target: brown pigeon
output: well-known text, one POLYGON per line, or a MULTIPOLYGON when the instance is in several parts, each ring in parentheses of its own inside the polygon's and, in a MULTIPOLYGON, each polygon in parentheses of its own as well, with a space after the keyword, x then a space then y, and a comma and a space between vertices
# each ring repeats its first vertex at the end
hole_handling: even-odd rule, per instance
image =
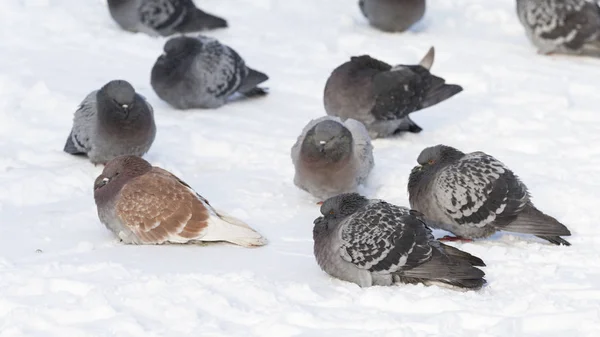
POLYGON ((268 242, 264 237, 240 220, 224 214, 214 209, 207 200, 194 191, 190 186, 166 170, 152 166, 145 160, 136 156, 119 156, 108 162, 103 171, 96 179, 94 185, 94 196, 100 221, 124 242, 130 244, 195 243, 207 241, 225 241, 246 247, 261 246, 268 242))

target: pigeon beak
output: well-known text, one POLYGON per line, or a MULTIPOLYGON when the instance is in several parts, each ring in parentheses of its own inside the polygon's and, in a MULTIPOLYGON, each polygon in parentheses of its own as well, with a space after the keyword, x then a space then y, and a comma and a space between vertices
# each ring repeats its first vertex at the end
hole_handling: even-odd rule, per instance
POLYGON ((315 204, 319 205, 322 205, 324 202, 325 201, 320 201, 315 204))
POLYGON ((129 107, 129 105, 127 104, 122 104, 122 108, 124 109, 128 109, 129 107))

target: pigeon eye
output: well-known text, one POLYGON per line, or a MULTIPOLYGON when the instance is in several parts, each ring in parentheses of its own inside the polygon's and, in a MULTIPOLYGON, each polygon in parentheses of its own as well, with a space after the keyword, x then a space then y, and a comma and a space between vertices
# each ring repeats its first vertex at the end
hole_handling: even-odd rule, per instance
POLYGON ((329 212, 330 215, 333 215, 334 213, 333 209, 332 211, 331 209, 329 212))
POLYGON ((429 163, 430 165, 435 163, 435 160, 432 159, 428 161, 428 165, 429 163))

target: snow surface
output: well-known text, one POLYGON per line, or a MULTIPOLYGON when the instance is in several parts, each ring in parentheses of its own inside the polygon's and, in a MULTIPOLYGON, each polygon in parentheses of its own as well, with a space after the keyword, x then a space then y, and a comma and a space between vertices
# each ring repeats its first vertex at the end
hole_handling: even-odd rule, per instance
POLYGON ((600 336, 600 239, 598 225, 600 194, 600 114, 598 110, 599 60, 580 58, 539 56, 526 39, 515 13, 515 0, 430 0, 426 18, 409 34, 386 34, 368 27, 353 0, 201 0, 202 8, 227 18, 231 28, 207 33, 236 48, 251 66, 270 75, 269 97, 231 104, 215 111, 175 111, 159 100, 149 85, 150 70, 166 39, 122 32, 109 17, 105 0, 1 0, 0 9, 0 336, 133 336, 600 336), (331 278, 319 269, 312 255, 312 222, 319 214, 316 200, 294 186, 290 149, 306 122, 323 114, 322 91, 328 73, 351 56, 368 53, 391 63, 416 63, 432 44, 438 50, 433 72, 465 87, 464 92, 445 102, 412 116, 425 129, 421 134, 374 141, 376 166, 364 191, 369 196, 408 206, 406 182, 420 150, 441 142, 467 151, 484 150, 505 162, 528 184, 538 207, 562 221, 572 230, 571 247, 554 247, 533 238, 502 233, 489 240, 456 245, 486 260, 488 286, 479 292, 459 292, 438 287, 412 286, 362 288, 331 278), (62 152, 75 109, 87 93, 118 77, 130 81, 155 107, 158 135, 146 159, 180 176, 215 205, 250 223, 270 240, 268 247, 246 249, 230 245, 190 246, 124 246, 99 223, 92 195, 92 183, 102 168, 62 152))

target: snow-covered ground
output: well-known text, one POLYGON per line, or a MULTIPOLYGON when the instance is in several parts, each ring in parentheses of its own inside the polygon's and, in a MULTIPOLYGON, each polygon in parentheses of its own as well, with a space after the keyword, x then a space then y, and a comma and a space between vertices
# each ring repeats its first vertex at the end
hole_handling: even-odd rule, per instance
POLYGON ((120 31, 109 15, 104 0, 1 0, 0 9, 0 336, 122 336, 600 336, 600 145, 599 85, 600 61, 582 58, 538 56, 526 39, 515 13, 515 0, 432 0, 425 19, 412 33, 385 34, 367 26, 354 0, 198 0, 204 9, 227 18, 231 28, 208 33, 239 51, 249 65, 270 75, 268 98, 230 104, 216 111, 175 111, 159 100, 149 85, 149 72, 166 39, 120 31), (437 50, 433 72, 466 88, 464 92, 445 102, 412 116, 425 129, 421 134, 374 141, 376 166, 363 193, 400 205, 408 205, 405 182, 420 150, 441 142, 466 151, 484 150, 508 164, 528 185, 539 208, 558 218, 572 230, 571 247, 555 247, 529 237, 499 234, 489 240, 456 245, 486 260, 488 286, 479 292, 459 292, 438 287, 412 286, 363 288, 331 278, 319 269, 312 255, 312 220, 319 215, 316 200, 294 187, 290 148, 307 122, 324 114, 321 93, 330 71, 353 55, 369 54, 391 63, 416 63, 432 44, 437 50), (246 249, 230 245, 192 246, 126 246, 117 242, 98 220, 92 194, 93 181, 102 168, 62 152, 75 109, 86 94, 117 77, 128 80, 154 105, 158 130, 156 141, 145 159, 180 176, 215 205, 250 223, 270 240, 268 247, 246 249))

